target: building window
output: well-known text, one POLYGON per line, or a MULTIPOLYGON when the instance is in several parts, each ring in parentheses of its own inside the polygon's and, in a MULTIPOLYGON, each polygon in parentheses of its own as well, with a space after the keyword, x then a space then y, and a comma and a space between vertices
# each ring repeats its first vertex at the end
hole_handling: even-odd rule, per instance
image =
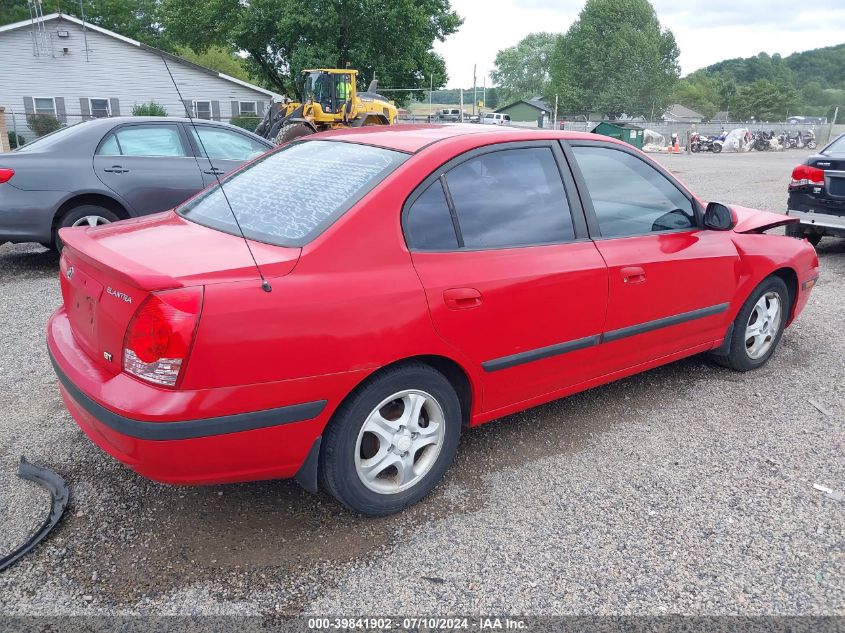
POLYGON ((49 98, 36 98, 33 99, 34 109, 34 114, 43 115, 57 116, 55 103, 55 99, 51 97, 49 98))
POLYGON ((105 118, 111 116, 110 105, 109 99, 99 98, 89 98, 90 113, 93 118, 105 118))
POLYGON ((212 116, 211 105, 211 101, 194 101, 193 103, 194 115, 196 118, 201 119, 211 120, 212 116))
POLYGON ((257 105, 255 101, 239 101, 239 116, 257 116, 257 105))

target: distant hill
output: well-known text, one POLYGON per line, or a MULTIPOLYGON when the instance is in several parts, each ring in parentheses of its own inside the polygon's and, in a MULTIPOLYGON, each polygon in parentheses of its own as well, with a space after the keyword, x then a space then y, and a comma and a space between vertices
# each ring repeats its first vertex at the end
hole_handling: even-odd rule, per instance
POLYGON ((799 88, 816 81, 823 88, 845 89, 845 44, 839 45, 800 52, 784 57, 762 53, 754 57, 729 59, 706 67, 703 72, 731 77, 739 84, 751 83, 758 80, 787 81, 799 88))
POLYGON ((839 106, 838 122, 845 120, 845 44, 790 54, 786 57, 761 53, 754 57, 728 59, 692 73, 678 82, 673 95, 674 101, 699 112, 708 118, 719 112, 727 112, 733 120, 782 121, 789 115, 808 115, 832 118, 839 106))

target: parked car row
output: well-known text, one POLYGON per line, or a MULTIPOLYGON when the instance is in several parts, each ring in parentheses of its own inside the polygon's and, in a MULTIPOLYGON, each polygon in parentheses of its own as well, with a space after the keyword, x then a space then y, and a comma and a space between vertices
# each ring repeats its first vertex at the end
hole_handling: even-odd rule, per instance
POLYGON ((50 248, 61 248, 59 229, 66 227, 83 225, 94 226, 173 208, 245 162, 261 155, 274 146, 270 142, 240 128, 224 123, 202 120, 192 125, 188 119, 164 117, 117 117, 91 120, 67 127, 36 140, 13 152, 0 154, 0 242, 39 242, 50 248))

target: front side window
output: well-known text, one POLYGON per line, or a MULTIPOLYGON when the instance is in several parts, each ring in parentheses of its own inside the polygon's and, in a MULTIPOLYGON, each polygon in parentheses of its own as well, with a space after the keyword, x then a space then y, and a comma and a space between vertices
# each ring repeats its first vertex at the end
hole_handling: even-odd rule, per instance
POLYGON ((89 103, 91 116, 95 118, 104 118, 110 116, 110 104, 108 99, 90 98, 89 103))
POLYGON ((101 155, 114 155, 156 157, 184 157, 188 155, 184 148, 176 125, 137 125, 121 128, 108 136, 100 146, 97 153, 101 155))
POLYGON ((38 115, 47 115, 56 116, 55 100, 52 98, 36 98, 33 99, 34 113, 38 115))
POLYGON ((211 101, 194 101, 194 117, 200 119, 211 120, 212 116, 211 107, 211 101))
POLYGON ((376 147, 335 141, 314 140, 290 144, 257 160, 223 181, 224 196, 219 185, 207 190, 178 209, 181 215, 200 224, 235 235, 240 234, 226 199, 230 202, 246 237, 279 246, 300 246, 310 241, 329 226, 407 159, 407 154, 376 147))
POLYGON ((468 160, 452 169, 447 175, 447 182, 456 213, 461 236, 467 248, 491 248, 535 245, 573 241, 575 237, 571 214, 565 190, 552 150, 546 147, 509 149, 491 152, 468 160))
POLYGON ((212 159, 246 161, 257 157, 264 153, 268 148, 254 140, 249 138, 242 134, 223 129, 200 125, 190 128, 192 134, 201 153, 212 159))
POLYGON ((573 152, 586 183, 589 196, 603 237, 624 237, 671 230, 691 229, 696 226, 692 202, 659 171, 642 160, 624 151, 602 147, 574 147, 573 152))

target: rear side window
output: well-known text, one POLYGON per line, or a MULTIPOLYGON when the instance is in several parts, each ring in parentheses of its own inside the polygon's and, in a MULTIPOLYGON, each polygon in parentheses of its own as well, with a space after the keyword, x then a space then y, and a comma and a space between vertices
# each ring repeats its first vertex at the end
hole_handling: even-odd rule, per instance
POLYGON ((453 250, 458 248, 457 237, 444 191, 440 179, 433 182, 416 200, 409 209, 407 227, 408 242, 411 248, 423 250, 453 250))
POLYGON ((135 125, 122 128, 109 135, 101 145, 97 153, 101 155, 113 155, 159 157, 184 157, 188 155, 182 143, 179 131, 176 125, 135 125))
POLYGON ((489 248, 534 245, 572 241, 575 237, 570 210, 563 184, 553 153, 550 148, 520 148, 496 151, 476 157, 458 165, 447 174, 447 181, 456 212, 461 235, 466 248, 489 248))
POLYGON ((225 198, 231 203, 246 237, 280 246, 301 246, 317 236, 408 158, 406 154, 377 147, 333 141, 314 140, 290 144, 253 162, 223 182, 225 197, 218 186, 212 187, 180 208, 178 212, 189 220, 238 236, 238 229, 225 198))
POLYGON ((678 188, 656 169, 640 159, 623 151, 601 147, 574 147, 573 151, 580 169, 586 182, 588 191, 603 237, 621 237, 647 234, 653 232, 688 229, 696 227, 692 203, 678 188))

